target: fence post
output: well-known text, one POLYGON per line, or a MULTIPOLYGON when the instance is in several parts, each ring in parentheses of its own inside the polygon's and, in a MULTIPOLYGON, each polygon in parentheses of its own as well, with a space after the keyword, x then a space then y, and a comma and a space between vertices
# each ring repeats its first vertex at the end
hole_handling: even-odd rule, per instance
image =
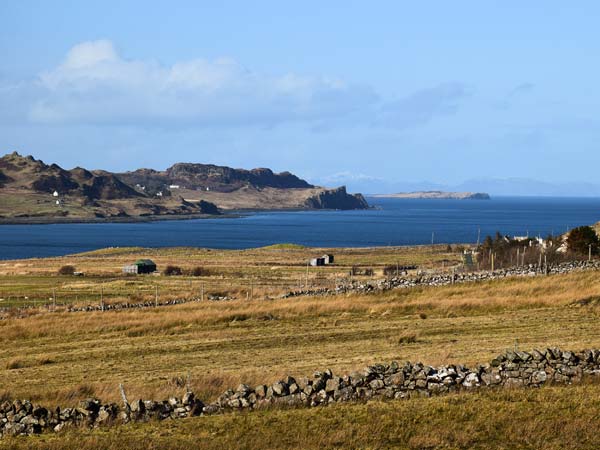
POLYGON ((101 311, 103 311, 105 310, 103 294, 103 284, 101 284, 101 299, 100 297, 101 305, 101 311))
POLYGON ((53 288, 53 310, 55 310, 56 306, 56 290, 57 289, 53 288))
POLYGON ((204 282, 202 282, 201 287, 201 301, 205 300, 204 299, 204 282))
POLYGON ((186 385, 186 391, 188 394, 192 392, 191 389, 191 385, 190 380, 191 378, 190 371, 187 372, 186 385))
POLYGON ((309 267, 310 261, 307 262, 306 270, 305 287, 306 288, 308 288, 308 281, 309 271, 309 267))
POLYGON ((158 307, 158 300, 159 296, 158 291, 158 286, 156 283, 155 288, 155 307, 158 307))
POLYGON ((128 408, 129 408, 129 403, 127 398, 126 395, 123 384, 120 383, 119 386, 120 394, 125 407, 128 408))
POLYGON ((131 412, 131 408, 127 398, 125 392, 123 385, 124 384, 119 384, 119 388, 121 397, 124 405, 124 410, 123 412, 125 421, 129 421, 131 412))

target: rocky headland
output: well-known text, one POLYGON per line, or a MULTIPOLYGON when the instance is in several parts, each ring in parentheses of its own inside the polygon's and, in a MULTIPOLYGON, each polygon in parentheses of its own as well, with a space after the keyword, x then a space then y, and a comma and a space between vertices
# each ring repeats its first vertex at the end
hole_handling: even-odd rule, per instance
POLYGON ((315 186, 288 172, 277 173, 265 168, 249 170, 194 163, 178 163, 163 171, 140 169, 131 172, 113 173, 102 170, 89 170, 79 167, 67 170, 55 164, 47 164, 40 160, 14 152, 0 158, 0 223, 39 223, 105 221, 129 221, 211 216, 238 210, 315 209, 364 209, 369 207, 364 197, 347 193, 345 187, 331 189, 315 186))

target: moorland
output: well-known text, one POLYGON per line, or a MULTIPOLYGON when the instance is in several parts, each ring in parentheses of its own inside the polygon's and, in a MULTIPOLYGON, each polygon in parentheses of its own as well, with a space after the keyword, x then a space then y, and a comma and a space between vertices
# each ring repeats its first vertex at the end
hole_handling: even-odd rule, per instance
MULTIPOLYGON (((417 270, 448 270, 461 264, 460 249, 444 246, 355 249, 316 249, 282 245, 243 251, 195 249, 108 249, 57 258, 4 261, 0 264, 0 295, 7 306, 36 305, 25 309, 6 308, 13 311, 0 321, 2 398, 26 398, 48 405, 69 405, 89 396, 118 402, 120 382, 125 385, 130 398, 162 398, 183 393, 177 380, 188 375, 195 394, 207 402, 240 383, 271 383, 287 375, 300 376, 328 368, 344 374, 373 363, 411 360, 433 365, 453 363, 484 364, 506 349, 560 347, 573 350, 600 347, 598 272, 594 271, 443 286, 327 296, 280 297, 287 290, 301 285, 324 286, 351 277, 365 281, 383 277, 386 266, 417 266, 417 270), (67 312, 67 304, 104 301, 119 302, 156 295, 157 286, 160 297, 197 297, 203 288, 206 300, 164 307, 117 311, 67 312), (163 271, 168 265, 182 268, 182 275, 123 276, 121 266, 138 258, 152 258, 163 271), (307 269, 307 258, 329 252, 337 256, 334 265, 307 269), (58 270, 70 264, 84 276, 58 275, 58 270), (210 293, 228 296, 230 300, 208 300, 210 293)), ((92 430, 76 430, 30 438, 6 438, 0 444, 16 448, 115 448, 121 446, 132 448, 456 448, 598 448, 600 439, 589 424, 597 419, 600 384, 587 380, 577 386, 548 386, 534 390, 495 390, 398 401, 375 400, 310 409, 274 409, 92 430)))

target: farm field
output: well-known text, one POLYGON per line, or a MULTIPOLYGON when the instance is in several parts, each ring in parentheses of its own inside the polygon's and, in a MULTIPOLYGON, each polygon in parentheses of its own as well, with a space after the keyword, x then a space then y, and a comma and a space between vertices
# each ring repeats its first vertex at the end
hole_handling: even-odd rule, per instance
MULTIPOLYGON (((273 382, 287 375, 302 376, 328 368, 341 375, 374 363, 411 360, 433 365, 452 363, 476 364, 489 362, 494 356, 515 346, 524 350, 554 346, 572 350, 600 347, 600 273, 591 271, 531 278, 517 278, 440 287, 423 287, 366 294, 274 299, 260 284, 269 285, 276 271, 285 282, 301 283, 307 257, 324 253, 327 249, 273 248, 243 251, 113 249, 60 258, 1 262, 0 289, 4 298, 59 285, 61 293, 69 283, 90 283, 78 287, 78 294, 101 283, 126 285, 139 279, 119 275, 120 266, 138 257, 150 257, 160 265, 177 264, 188 270, 197 265, 210 268, 207 277, 138 277, 144 282, 159 283, 159 290, 182 296, 195 283, 209 283, 217 270, 231 290, 241 293, 236 300, 195 302, 174 306, 123 311, 73 312, 45 310, 0 321, 0 397, 25 398, 47 405, 71 405, 84 398, 96 396, 105 401, 119 401, 118 383, 123 383, 130 398, 163 398, 184 393, 181 381, 189 376, 195 395, 207 402, 242 382, 251 385, 273 382), (58 277, 55 271, 67 263, 86 273, 85 277, 58 277), (250 279, 256 284, 253 299, 242 295, 250 279)), ((90 432, 1 441, 0 445, 16 447, 81 448, 117 447, 120 441, 133 448, 223 448, 339 448, 467 448, 505 443, 504 448, 539 448, 548 432, 560 422, 566 431, 548 440, 549 448, 593 448, 599 444, 597 436, 584 429, 583 422, 599 415, 597 401, 600 385, 588 382, 575 387, 547 387, 534 391, 487 392, 394 402, 372 401, 365 404, 333 405, 312 410, 269 410, 253 413, 194 418, 171 423, 136 424, 90 432), (294 423, 300 430, 289 433, 294 423)), ((395 263, 430 268, 458 264, 460 255, 440 247, 335 250, 336 266, 310 269, 311 280, 343 277, 351 266, 372 267, 376 279, 384 266, 395 263)))
POLYGON ((223 250, 188 248, 147 249, 141 248, 111 248, 63 257, 9 261, 0 261, 0 306, 36 305, 53 304, 55 296, 57 304, 99 304, 101 295, 106 303, 117 302, 154 301, 157 294, 160 300, 200 297, 203 290, 205 294, 225 294, 238 298, 274 296, 302 287, 332 287, 337 283, 352 279, 365 281, 377 277, 382 278, 384 267, 399 268, 416 265, 423 270, 449 268, 461 263, 460 246, 453 246, 450 252, 446 245, 411 247, 391 247, 340 249, 317 249, 284 244, 264 248, 247 250, 223 250), (161 272, 168 266, 179 266, 185 275, 171 277, 146 275, 142 276, 122 276, 121 267, 143 258, 153 259, 161 272), (307 267, 308 260, 325 253, 335 254, 335 265, 318 268, 307 267), (84 273, 85 277, 57 276, 58 270, 65 265, 69 265, 84 273), (188 274, 195 268, 200 270, 196 277, 188 274), (364 276, 367 269, 373 270, 373 275, 364 276), (349 274, 354 266, 355 275, 349 274))

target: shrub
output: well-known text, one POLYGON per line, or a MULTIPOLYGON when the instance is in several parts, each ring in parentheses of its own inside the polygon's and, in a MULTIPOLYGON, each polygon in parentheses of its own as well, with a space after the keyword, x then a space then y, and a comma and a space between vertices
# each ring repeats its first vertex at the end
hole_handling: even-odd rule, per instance
POLYGON ((163 271, 163 274, 167 276, 182 275, 183 271, 182 271, 181 267, 177 266, 167 265, 163 271))
POLYGON ((208 275, 208 270, 204 269, 203 267, 197 266, 193 268, 189 272, 191 276, 199 277, 200 276, 204 276, 208 275))
POLYGON ((352 266, 350 271, 350 275, 354 276, 358 275, 373 276, 374 272, 372 268, 366 268, 363 270, 357 266, 352 266))
POLYGON ((399 266, 393 265, 389 265, 385 267, 384 266, 383 273, 386 276, 392 276, 396 275, 397 272, 399 272, 398 267, 399 266))
POLYGON ((594 229, 588 226, 583 226, 573 229, 569 234, 567 240, 567 245, 569 250, 575 253, 582 254, 588 254, 591 245, 592 254, 597 254, 600 247, 600 241, 594 229))
POLYGON ((75 271, 75 267, 71 265, 64 265, 58 270, 58 274, 61 275, 74 275, 75 271))
POLYGON ((419 315, 420 319, 427 319, 427 314, 426 314, 422 312, 419 315))

